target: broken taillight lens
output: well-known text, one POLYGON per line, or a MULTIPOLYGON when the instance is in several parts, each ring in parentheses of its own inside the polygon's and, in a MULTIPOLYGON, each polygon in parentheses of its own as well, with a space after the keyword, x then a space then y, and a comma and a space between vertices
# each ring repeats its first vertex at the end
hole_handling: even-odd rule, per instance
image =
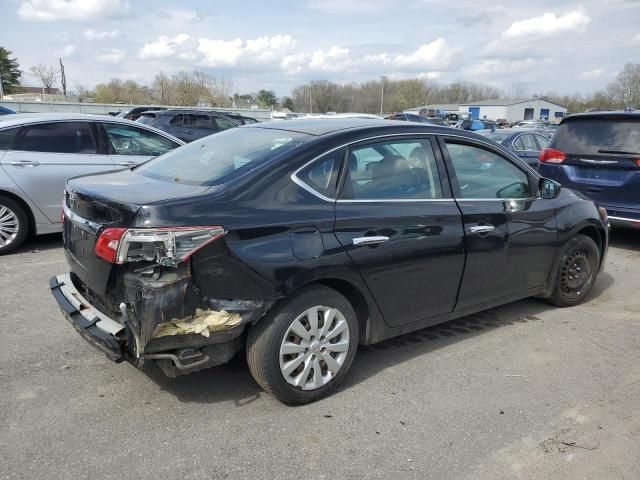
POLYGON ((117 253, 120 245, 120 241, 122 237, 127 230, 126 228, 107 228, 101 232, 96 242, 94 250, 96 255, 97 256, 110 263, 115 263, 117 257, 117 253))
POLYGON ((195 227, 155 228, 127 229, 120 240, 114 263, 120 264, 138 261, 153 261, 163 265, 174 265, 181 261, 187 260, 195 252, 224 235, 225 231, 222 226, 199 226, 195 227))

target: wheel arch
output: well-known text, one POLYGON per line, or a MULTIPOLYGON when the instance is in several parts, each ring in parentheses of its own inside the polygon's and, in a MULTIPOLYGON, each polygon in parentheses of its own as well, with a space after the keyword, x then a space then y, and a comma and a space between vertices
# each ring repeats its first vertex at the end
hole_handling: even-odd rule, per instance
POLYGON ((24 208, 26 214, 29 222, 28 229, 28 233, 30 237, 36 235, 36 224, 35 217, 32 210, 27 202, 21 197, 12 192, 0 188, 0 195, 8 198, 14 201, 24 208))

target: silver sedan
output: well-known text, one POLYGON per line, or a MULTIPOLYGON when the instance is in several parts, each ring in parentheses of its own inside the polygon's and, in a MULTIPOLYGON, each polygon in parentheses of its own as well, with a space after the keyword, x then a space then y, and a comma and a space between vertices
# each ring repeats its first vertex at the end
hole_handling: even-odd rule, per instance
POLYGON ((131 167, 185 144, 181 140, 152 127, 126 120, 105 116, 81 114, 18 114, 0 117, 0 255, 17 249, 31 233, 37 235, 60 231, 61 200, 65 182, 70 177, 131 167))

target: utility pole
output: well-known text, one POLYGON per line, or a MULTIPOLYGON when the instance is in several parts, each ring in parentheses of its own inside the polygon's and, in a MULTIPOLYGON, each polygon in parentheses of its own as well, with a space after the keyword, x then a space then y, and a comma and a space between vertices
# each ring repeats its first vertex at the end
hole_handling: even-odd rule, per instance
POLYGON ((63 91, 63 94, 66 101, 67 92, 67 88, 65 72, 63 63, 61 58, 59 58, 60 67, 61 83, 63 91))
POLYGON ((312 96, 311 89, 309 86, 309 113, 312 114, 312 96))
POLYGON ((386 76, 381 76, 381 94, 380 113, 381 117, 383 113, 384 91, 384 83, 387 78, 386 76))
POLYGON ((0 100, 3 100, 4 98, 4 93, 2 80, 2 76, 0 73, 0 100))

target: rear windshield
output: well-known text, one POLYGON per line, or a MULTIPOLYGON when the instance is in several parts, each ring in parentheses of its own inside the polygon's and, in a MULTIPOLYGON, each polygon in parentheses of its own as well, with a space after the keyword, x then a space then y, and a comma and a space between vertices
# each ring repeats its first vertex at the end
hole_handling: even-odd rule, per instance
POLYGON ((250 128, 229 129, 229 130, 202 138, 141 165, 133 172, 157 179, 193 185, 215 185, 222 184, 284 153, 294 149, 311 140, 313 136, 301 133, 272 129, 250 128))
POLYGON ((636 154, 640 153, 640 121, 605 119, 595 119, 593 120, 577 120, 565 122, 558 127, 556 135, 553 141, 553 146, 569 154, 594 155, 612 153, 629 153, 636 154))

